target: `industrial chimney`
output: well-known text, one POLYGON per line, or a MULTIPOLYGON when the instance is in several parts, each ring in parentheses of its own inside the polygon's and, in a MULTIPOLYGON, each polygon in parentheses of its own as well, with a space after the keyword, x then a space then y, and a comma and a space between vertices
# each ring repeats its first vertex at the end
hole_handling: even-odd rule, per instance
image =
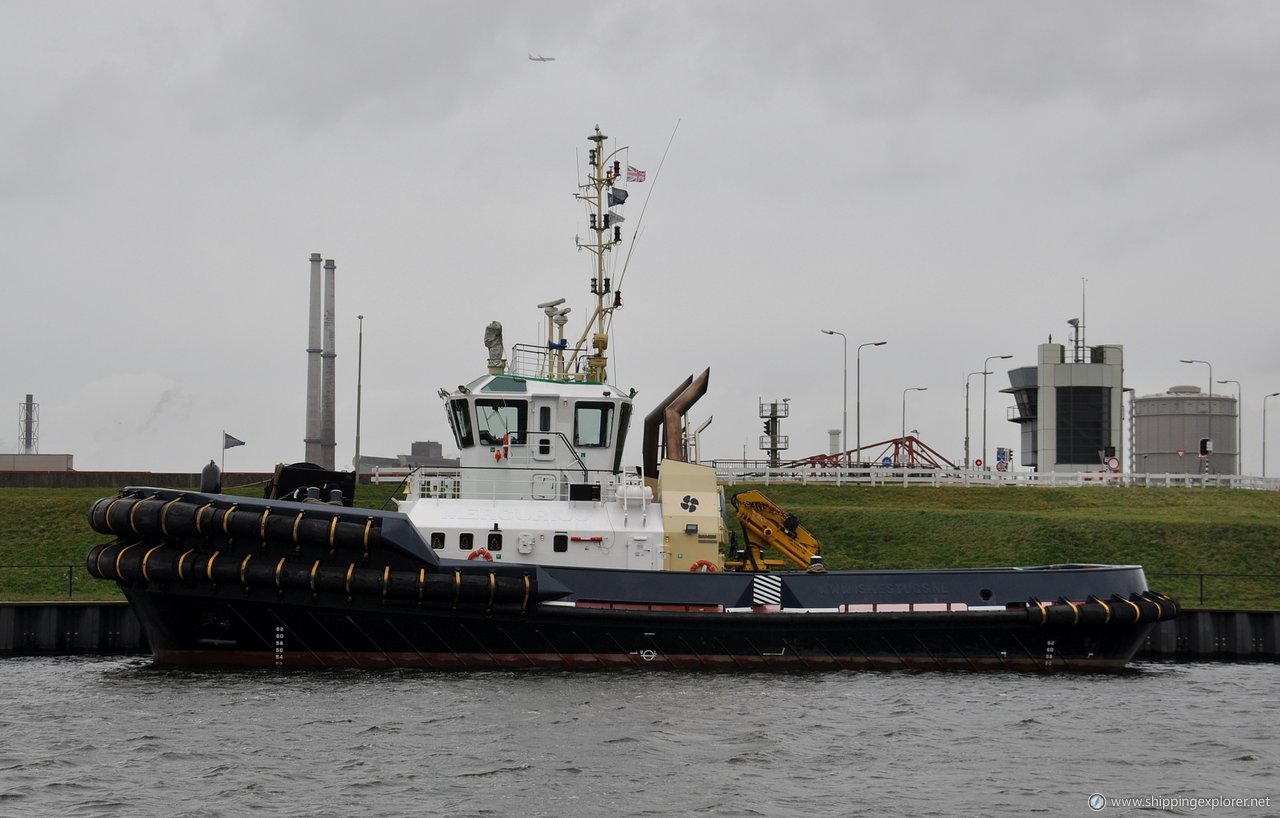
POLYGON ((321 458, 318 462, 324 469, 335 470, 336 431, 335 412, 336 391, 335 384, 336 370, 335 307, 335 280, 336 264, 332 258, 325 261, 324 343, 322 354, 322 411, 320 447, 321 451, 321 458))
POLYGON ((322 465, 321 438, 321 357, 322 353, 321 298, 321 255, 313 252, 310 257, 310 291, 308 344, 306 352, 308 356, 306 398, 306 424, 304 441, 305 445, 304 461, 322 465))

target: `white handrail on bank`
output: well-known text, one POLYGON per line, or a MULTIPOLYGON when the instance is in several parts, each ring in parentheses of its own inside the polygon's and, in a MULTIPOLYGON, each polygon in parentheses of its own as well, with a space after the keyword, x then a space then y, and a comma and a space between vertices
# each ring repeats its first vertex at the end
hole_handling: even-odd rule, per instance
POLYGON ((1116 486, 1162 488, 1211 488, 1280 491, 1280 478, 1265 478, 1249 475, 1168 473, 1164 474, 1141 474, 1102 472, 1073 472, 1065 473, 1014 471, 956 470, 871 467, 837 468, 833 467, 779 468, 722 464, 715 464, 718 481, 725 485, 748 484, 854 484, 870 486, 898 485, 903 486, 1014 486, 1075 487, 1116 486))

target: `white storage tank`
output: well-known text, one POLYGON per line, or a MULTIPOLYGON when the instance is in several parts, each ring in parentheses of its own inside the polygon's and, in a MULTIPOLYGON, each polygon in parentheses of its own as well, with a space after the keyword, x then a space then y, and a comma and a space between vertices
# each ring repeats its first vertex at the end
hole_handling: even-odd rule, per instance
POLYGON ((1135 468, 1138 473, 1159 474, 1235 474, 1239 455, 1237 446, 1238 406, 1234 397, 1203 392, 1198 385, 1174 385, 1165 393, 1141 396, 1134 400, 1134 428, 1135 468), (1209 453, 1201 454, 1202 443, 1210 440, 1209 453))

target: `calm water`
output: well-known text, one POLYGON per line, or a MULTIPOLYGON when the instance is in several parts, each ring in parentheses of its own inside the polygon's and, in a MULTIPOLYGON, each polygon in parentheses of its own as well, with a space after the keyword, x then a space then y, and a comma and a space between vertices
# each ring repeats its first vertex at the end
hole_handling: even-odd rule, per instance
MULTIPOLYGON (((0 659, 0 816, 484 815, 636 816, 641 815, 777 816, 882 815, 1094 815, 1086 801, 1092 792, 1109 796, 1272 797, 1270 808, 1173 810, 1171 814, 1280 815, 1280 669, 1273 665, 1146 665, 1119 677, 1092 677, 894 672, 767 675, 365 672, 217 672, 156 669, 145 659, 0 659)), ((1112 807, 1104 815, 1139 814, 1112 807)))

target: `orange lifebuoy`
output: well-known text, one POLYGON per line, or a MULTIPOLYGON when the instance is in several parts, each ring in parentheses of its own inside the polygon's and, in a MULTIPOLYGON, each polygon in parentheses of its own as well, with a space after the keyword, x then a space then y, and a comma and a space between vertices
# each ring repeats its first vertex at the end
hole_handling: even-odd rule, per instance
POLYGON ((707 560, 697 560, 691 565, 690 570, 692 572, 715 572, 718 570, 715 564, 707 560))
POLYGON ((489 561, 493 561, 494 559, 493 555, 485 548, 479 548, 468 555, 467 560, 483 559, 489 561))

